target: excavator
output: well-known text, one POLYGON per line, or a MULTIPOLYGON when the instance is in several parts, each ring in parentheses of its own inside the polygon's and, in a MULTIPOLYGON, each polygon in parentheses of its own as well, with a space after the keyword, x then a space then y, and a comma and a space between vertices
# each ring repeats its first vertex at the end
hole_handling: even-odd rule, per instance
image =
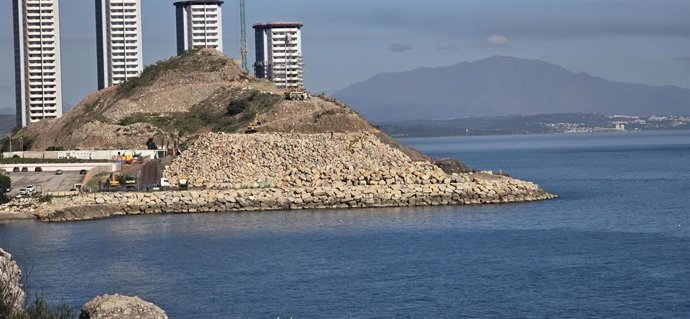
POLYGON ((289 88, 285 90, 284 95, 285 99, 288 100, 306 100, 311 98, 311 95, 302 87, 298 87, 300 88, 289 88))
POLYGON ((260 127, 262 123, 259 120, 259 114, 256 114, 253 119, 247 127, 247 128, 244 133, 246 134, 250 134, 257 133, 259 128, 260 127))

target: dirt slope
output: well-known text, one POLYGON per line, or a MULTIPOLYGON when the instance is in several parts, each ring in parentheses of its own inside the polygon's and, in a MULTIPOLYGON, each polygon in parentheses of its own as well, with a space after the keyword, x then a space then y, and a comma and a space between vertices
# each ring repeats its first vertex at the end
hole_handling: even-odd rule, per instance
POLYGON ((159 146, 188 145, 201 134, 209 132, 221 132, 234 133, 243 132, 255 118, 262 122, 258 132, 321 133, 368 132, 379 136, 384 142, 399 148, 414 160, 429 160, 423 154, 400 145, 372 125, 349 107, 334 99, 324 96, 317 96, 305 101, 288 101, 283 98, 282 91, 266 80, 257 79, 240 69, 232 60, 215 50, 201 48, 147 67, 140 77, 89 95, 59 119, 42 121, 18 132, 15 137, 23 137, 28 150, 40 151, 52 146, 61 146, 67 149, 112 149, 145 148, 148 140, 152 139, 159 146))

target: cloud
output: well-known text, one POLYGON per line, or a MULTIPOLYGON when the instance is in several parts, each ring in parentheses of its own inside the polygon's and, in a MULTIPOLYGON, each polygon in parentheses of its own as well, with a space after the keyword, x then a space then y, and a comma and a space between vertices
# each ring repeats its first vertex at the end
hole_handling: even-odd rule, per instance
POLYGON ((394 43, 389 46, 388 51, 395 53, 399 53, 408 51, 414 48, 414 46, 410 44, 396 43, 394 43))
POLYGON ((507 37, 503 35, 501 35, 495 34, 497 35, 492 35, 486 38, 485 40, 485 44, 489 46, 500 47, 507 45, 508 41, 507 37))

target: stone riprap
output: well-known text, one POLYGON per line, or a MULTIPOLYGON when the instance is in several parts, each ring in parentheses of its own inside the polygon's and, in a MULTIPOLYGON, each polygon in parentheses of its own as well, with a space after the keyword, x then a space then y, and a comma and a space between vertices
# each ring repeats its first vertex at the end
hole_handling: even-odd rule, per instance
POLYGON ((11 254, 0 248, 0 298, 4 298, 1 302, 8 307, 0 310, 0 317, 7 316, 11 317, 22 312, 26 295, 23 289, 22 282, 22 272, 11 254))
POLYGON ((47 205, 46 203, 40 203, 38 199, 34 198, 15 198, 5 204, 0 205, 0 219, 6 218, 9 219, 16 219, 31 218, 36 214, 36 210, 47 205))
POLYGON ((181 179, 187 179, 193 186, 223 189, 234 189, 282 187, 338 187, 342 186, 387 185, 440 184, 451 178, 439 168, 428 162, 415 162, 398 149, 382 142, 373 134, 361 133, 307 134, 240 134, 212 133, 200 138, 165 170, 164 175, 174 184, 181 179))
POLYGON ((138 297, 133 297, 118 295, 109 295, 97 296, 86 303, 83 307, 79 319, 166 319, 168 318, 165 312, 155 304, 145 301, 138 297))
POLYGON ((147 214, 258 211, 339 208, 353 208, 454 205, 498 204, 536 201, 555 198, 552 194, 547 193, 535 184, 506 177, 480 173, 449 176, 444 183, 404 185, 397 184, 324 187, 232 189, 213 189, 182 191, 171 191, 140 193, 104 193, 88 194, 71 198, 56 199, 45 209, 38 209, 37 218, 46 221, 71 221, 97 219, 115 216, 147 214))

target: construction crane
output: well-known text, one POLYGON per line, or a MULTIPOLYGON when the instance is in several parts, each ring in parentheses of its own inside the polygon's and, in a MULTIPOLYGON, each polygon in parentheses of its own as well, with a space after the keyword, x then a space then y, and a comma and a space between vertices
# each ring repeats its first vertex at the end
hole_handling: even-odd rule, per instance
POLYGON ((241 34, 241 49, 240 47, 242 62, 242 68, 247 72, 249 72, 248 65, 248 56, 247 41, 246 18, 246 9, 245 0, 240 0, 240 12, 241 34))

